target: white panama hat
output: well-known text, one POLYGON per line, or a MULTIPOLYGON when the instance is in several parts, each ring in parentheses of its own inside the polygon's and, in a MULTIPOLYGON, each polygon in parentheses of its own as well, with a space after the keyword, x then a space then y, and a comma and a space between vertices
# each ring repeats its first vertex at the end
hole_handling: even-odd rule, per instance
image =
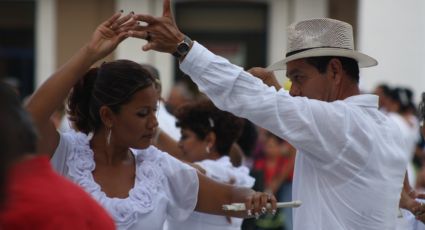
POLYGON ((357 60, 359 67, 369 67, 377 65, 378 63, 375 59, 367 55, 354 50, 353 30, 350 24, 337 20, 326 18, 321 18, 317 19, 310 19, 291 24, 287 29, 288 38, 287 43, 288 50, 286 54, 286 58, 267 67, 267 69, 271 71, 278 70, 286 70, 286 63, 294 60, 311 57, 330 56, 338 56, 351 58, 357 60))

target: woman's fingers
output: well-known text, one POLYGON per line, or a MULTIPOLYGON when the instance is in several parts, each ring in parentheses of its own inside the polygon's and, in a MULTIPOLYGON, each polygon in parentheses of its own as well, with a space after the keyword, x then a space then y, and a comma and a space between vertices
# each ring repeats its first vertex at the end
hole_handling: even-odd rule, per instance
POLYGON ((266 213, 267 211, 267 207, 268 199, 269 195, 264 193, 263 192, 260 198, 260 207, 261 207, 260 211, 261 215, 266 213))
POLYGON ((268 201, 271 205, 271 214, 275 215, 277 211, 277 201, 274 195, 270 194, 268 194, 268 201))
POLYGON ((128 23, 132 23, 133 21, 133 26, 136 22, 133 18, 134 12, 130 12, 130 13, 123 17, 116 19, 116 21, 112 23, 113 24, 109 27, 113 30, 120 29, 122 26, 127 24, 128 23))
POLYGON ((120 18, 121 15, 123 11, 119 11, 121 12, 116 13, 103 23, 102 22, 101 26, 104 26, 108 28, 112 28, 111 27, 115 21, 119 18, 120 18))

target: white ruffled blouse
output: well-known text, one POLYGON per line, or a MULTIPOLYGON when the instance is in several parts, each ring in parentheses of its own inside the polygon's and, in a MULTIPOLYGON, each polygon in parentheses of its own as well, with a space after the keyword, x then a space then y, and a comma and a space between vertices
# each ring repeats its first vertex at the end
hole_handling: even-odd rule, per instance
POLYGON ((146 149, 140 150, 132 150, 136 160, 136 177, 134 187, 130 190, 128 198, 110 198, 102 191, 100 186, 95 182, 92 172, 95 168, 94 155, 89 145, 90 137, 84 134, 71 131, 61 135, 59 144, 51 160, 53 167, 61 174, 67 177, 85 189, 96 200, 105 208, 114 219, 118 229, 162 229, 165 219, 183 220, 187 218, 193 211, 196 205, 199 183, 196 170, 188 165, 181 162, 168 154, 163 152, 152 146, 146 149))

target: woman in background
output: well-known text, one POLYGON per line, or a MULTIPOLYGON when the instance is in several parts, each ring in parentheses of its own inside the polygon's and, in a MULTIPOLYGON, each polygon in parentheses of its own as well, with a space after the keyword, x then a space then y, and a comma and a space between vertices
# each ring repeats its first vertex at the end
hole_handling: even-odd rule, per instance
MULTIPOLYGON (((237 140, 240 134, 243 124, 243 120, 227 112, 222 111, 215 107, 211 101, 206 99, 184 105, 176 110, 177 126, 181 128, 182 135, 179 144, 182 154, 182 160, 192 163, 196 167, 204 174, 210 178, 220 182, 248 188, 252 187, 254 183, 254 179, 249 176, 249 169, 244 166, 234 167, 230 161, 229 154, 231 147, 237 140)), ((184 221, 168 221, 169 229, 184 230, 198 229, 209 230, 224 229, 233 230, 240 229, 242 222, 242 218, 228 218, 221 216, 206 214, 198 212, 194 212, 184 221)), ((254 213, 257 217, 260 213, 254 213)))

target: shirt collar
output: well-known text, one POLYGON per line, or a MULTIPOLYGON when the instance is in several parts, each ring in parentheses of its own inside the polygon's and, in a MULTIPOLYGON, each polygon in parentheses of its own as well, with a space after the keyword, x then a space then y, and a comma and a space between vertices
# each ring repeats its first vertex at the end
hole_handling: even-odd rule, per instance
POLYGON ((346 98, 344 101, 350 104, 363 107, 372 107, 377 109, 379 104, 379 98, 377 95, 367 94, 360 94, 362 95, 357 95, 346 98))

